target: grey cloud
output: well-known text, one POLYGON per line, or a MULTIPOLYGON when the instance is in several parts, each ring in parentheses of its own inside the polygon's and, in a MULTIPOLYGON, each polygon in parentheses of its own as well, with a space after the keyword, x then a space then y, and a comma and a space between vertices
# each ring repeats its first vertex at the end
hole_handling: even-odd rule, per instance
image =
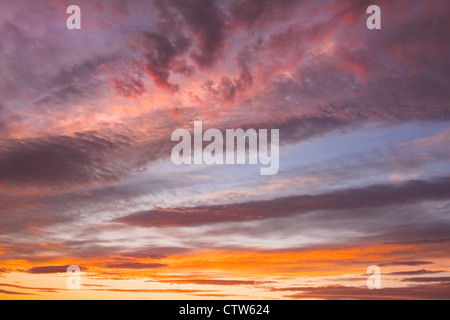
POLYGON ((189 40, 180 34, 176 35, 175 39, 171 40, 165 35, 154 32, 144 32, 142 36, 143 53, 145 58, 145 66, 148 72, 154 79, 156 85, 166 89, 175 90, 179 89, 176 85, 169 83, 170 72, 173 65, 189 47, 189 40))
POLYGON ((230 6, 230 11, 235 23, 243 25, 247 27, 251 27, 256 25, 274 21, 279 21, 279 19, 285 20, 292 12, 295 7, 301 6, 302 1, 294 0, 234 0, 230 6))
POLYGON ((17 140, 0 140, 0 181, 8 186, 26 186, 57 187, 61 188, 96 184, 105 184, 118 181, 122 178, 129 175, 134 171, 144 167, 148 161, 157 159, 164 148, 159 148, 165 143, 152 142, 140 143, 131 135, 118 133, 96 132, 75 133, 75 136, 59 136, 44 138, 17 140))
POLYGON ((192 57, 197 63, 202 68, 212 67, 224 46, 226 25, 225 24, 224 14, 221 9, 215 1, 201 0, 170 0, 162 2, 176 8, 192 31, 197 46, 197 50, 192 52, 192 57))
POLYGON ((109 91, 106 80, 102 80, 102 75, 103 71, 98 67, 112 62, 116 58, 112 55, 103 57, 101 56, 95 57, 77 64, 72 65, 68 68, 59 72, 54 76, 50 76, 45 79, 41 80, 47 89, 43 95, 38 93, 38 99, 34 102, 41 111, 49 110, 56 111, 54 106, 71 106, 98 98, 109 91))
POLYGON ((136 226, 149 227, 192 226, 227 222, 257 220, 287 216, 321 210, 336 210, 391 206, 431 200, 444 200, 450 198, 450 193, 445 190, 450 190, 449 178, 430 181, 413 181, 400 185, 376 185, 358 189, 352 189, 313 196, 307 195, 302 195, 269 200, 226 205, 208 205, 189 208, 185 207, 175 208, 161 208, 138 212, 117 219, 116 221, 136 226))

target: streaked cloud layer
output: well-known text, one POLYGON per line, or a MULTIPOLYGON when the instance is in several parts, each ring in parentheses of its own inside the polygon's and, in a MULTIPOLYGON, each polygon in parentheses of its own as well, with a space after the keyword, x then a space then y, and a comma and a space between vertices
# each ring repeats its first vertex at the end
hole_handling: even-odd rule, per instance
POLYGON ((208 298, 449 299, 450 191, 450 116, 449 1, 339 1, 253 0, 75 1, 82 8, 82 31, 66 30, 68 0, 18 1, 0 3, 0 297, 5 299, 62 298, 208 298), (180 127, 192 131, 194 121, 203 121, 204 128, 280 128, 280 170, 276 176, 261 176, 254 166, 175 166, 170 159, 172 131, 180 127), (371 31, 366 28, 366 8, 372 3, 382 7, 382 30, 371 31), (383 268, 383 290, 366 289, 366 268, 373 264, 383 268), (82 272, 82 290, 66 290, 67 266, 80 265, 82 272))

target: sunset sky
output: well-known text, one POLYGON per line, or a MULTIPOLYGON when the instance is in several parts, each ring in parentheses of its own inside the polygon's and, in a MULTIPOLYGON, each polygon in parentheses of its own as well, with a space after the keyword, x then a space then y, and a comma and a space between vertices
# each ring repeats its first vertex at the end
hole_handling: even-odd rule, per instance
POLYGON ((39 0, 0 1, 0 299, 450 299, 450 2, 446 0, 344 0, 93 0, 89 1, 39 0), (172 132, 180 127, 193 131, 194 121, 203 121, 203 129, 280 129, 280 167, 277 175, 263 177, 256 165, 176 165, 171 162, 172 132), (382 30, 368 30, 366 7, 376 3, 382 11, 382 30), (67 8, 71 3, 80 6, 82 30, 67 30, 67 8), (366 269, 373 264, 381 267, 382 289, 368 290, 366 269), (81 289, 69 290, 66 285, 68 265, 81 267, 81 289))

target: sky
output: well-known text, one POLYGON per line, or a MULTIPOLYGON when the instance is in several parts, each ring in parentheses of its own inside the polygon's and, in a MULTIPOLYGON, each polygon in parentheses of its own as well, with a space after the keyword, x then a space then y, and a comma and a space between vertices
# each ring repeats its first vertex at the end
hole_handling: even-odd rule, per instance
POLYGON ((61 0, 0 1, 0 299, 450 299, 450 95, 450 3, 446 0, 347 1, 335 0, 132 0, 65 1, 61 0), (175 165, 171 160, 171 133, 180 127, 193 132, 194 121, 202 121, 204 129, 280 129, 280 166, 277 175, 263 176, 256 165, 175 165), (81 8, 81 30, 68 30, 66 8, 73 3, 81 8), (369 30, 366 25, 368 5, 381 7, 381 30, 369 30), (367 267, 377 265, 381 271, 381 289, 367 289, 367 267), (80 289, 71 290, 67 285, 68 265, 80 266, 80 289))

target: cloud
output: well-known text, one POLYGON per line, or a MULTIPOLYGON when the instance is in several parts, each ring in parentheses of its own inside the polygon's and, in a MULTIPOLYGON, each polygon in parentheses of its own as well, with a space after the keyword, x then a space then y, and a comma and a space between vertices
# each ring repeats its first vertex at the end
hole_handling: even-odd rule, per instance
POLYGON ((166 264, 154 263, 149 263, 129 262, 124 262, 126 263, 110 264, 106 265, 107 268, 118 269, 147 269, 160 268, 167 267, 167 265, 166 264))
MULTIPOLYGON (((84 51, 72 47, 73 43, 69 41, 57 30, 52 30, 51 23, 38 19, 34 20, 36 30, 41 28, 54 35, 51 39, 39 36, 28 30, 30 19, 25 22, 20 20, 27 17, 32 9, 34 18, 41 13, 45 16, 48 12, 44 4, 36 11, 36 6, 28 4, 22 6, 22 11, 17 15, 21 18, 15 21, 9 21, 0 25, 0 32, 4 35, 0 49, 1 62, 0 69, 4 80, 0 86, 0 92, 4 98, 3 102, 15 111, 10 114, 11 118, 25 110, 29 111, 22 117, 28 120, 37 116, 44 120, 50 117, 47 112, 69 113, 73 114, 76 109, 74 105, 91 102, 103 96, 109 92, 103 70, 100 66, 112 63, 118 56, 110 52, 104 54, 104 49, 99 52, 92 52, 93 44, 88 40, 82 44, 78 44, 84 51)), ((52 22, 57 20, 51 18, 52 22)))
POLYGON ((240 204, 218 205, 207 205, 190 208, 159 208, 147 211, 141 211, 117 219, 114 221, 142 227, 159 227, 190 226, 238 221, 244 221, 265 219, 277 217, 283 217, 303 213, 322 210, 339 210, 361 208, 380 207, 398 205, 429 200, 439 200, 448 199, 450 195, 446 190, 450 190, 450 179, 443 178, 430 181, 413 181, 400 185, 377 185, 356 189, 352 189, 313 196, 307 195, 301 195, 262 201, 250 202, 240 204))
MULTIPOLYGON (((68 270, 69 265, 64 265, 62 266, 44 266, 34 267, 29 269, 25 271, 26 273, 35 274, 44 274, 63 273, 67 273, 67 268, 68 270)), ((80 267, 82 271, 87 269, 84 267, 80 267)))
POLYGON ((283 144, 296 143, 307 140, 313 137, 315 137, 340 129, 347 128, 352 125, 347 121, 325 116, 309 116, 301 117, 286 119, 286 121, 275 124, 276 123, 270 124, 275 128, 280 128, 280 140, 283 144))
POLYGON ((201 68, 211 68, 217 60, 221 51, 224 47, 225 35, 225 16, 221 9, 215 1, 201 0, 171 0, 167 1, 163 0, 158 2, 160 5, 164 5, 176 9, 192 32, 192 37, 196 44, 196 50, 190 53, 192 58, 201 68))
POLYGON ((59 289, 54 288, 38 287, 31 287, 19 285, 2 283, 0 285, 2 287, 7 287, 20 289, 27 290, 33 290, 41 292, 51 292, 49 293, 59 292, 59 289))
POLYGON ((119 132, 110 134, 104 132, 91 132, 77 133, 73 136, 56 136, 44 138, 17 140, 0 140, 0 179, 3 184, 14 187, 25 186, 71 188, 82 185, 86 186, 96 184, 106 184, 119 181, 120 179, 145 166, 146 162, 153 157, 151 149, 140 150, 138 146, 145 147, 138 143, 132 135, 123 134, 119 132))
POLYGON ((225 28, 224 15, 215 1, 193 0, 183 1, 171 0, 169 1, 158 1, 154 2, 160 13, 159 31, 143 31, 138 41, 141 45, 145 68, 157 87, 173 92, 179 90, 179 85, 169 82, 170 74, 175 73, 190 76, 194 72, 194 68, 187 61, 188 54, 200 69, 213 68, 224 46, 225 36, 225 28))
POLYGON ((219 298, 228 297, 238 297, 238 295, 228 294, 214 294, 208 293, 206 294, 194 294, 194 296, 203 297, 215 297, 219 298))
POLYGON ((450 242, 450 238, 444 237, 446 238, 428 239, 423 239, 400 241, 386 242, 386 244, 408 244, 406 245, 414 244, 418 245, 435 244, 441 244, 439 243, 445 244, 450 242))
POLYGON ((270 26, 271 22, 266 15, 272 15, 278 19, 272 23, 278 27, 275 33, 268 26, 264 31, 265 41, 257 55, 253 57, 254 65, 259 64, 259 73, 253 75, 257 83, 262 76, 265 89, 252 96, 251 105, 270 110, 283 110, 283 115, 289 113, 315 115, 327 114, 330 118, 355 123, 366 121, 402 121, 421 120, 444 121, 449 119, 449 94, 447 88, 450 80, 448 76, 442 73, 442 66, 449 64, 442 53, 449 51, 449 44, 445 41, 448 22, 446 15, 435 6, 426 4, 421 14, 417 15, 406 2, 384 3, 384 7, 391 7, 388 23, 384 25, 383 37, 379 37, 374 33, 367 33, 365 26, 365 10, 370 2, 341 3, 336 1, 330 2, 325 10, 322 4, 313 4, 309 2, 285 1, 281 3, 269 1, 234 1, 236 17, 245 16, 243 20, 253 24, 261 17, 261 22, 270 26), (285 14, 295 17, 287 27, 281 27, 279 18, 285 14), (407 10, 409 18, 398 20, 391 14, 397 10, 407 10))
POLYGON ((449 283, 450 285, 450 277, 410 277, 412 278, 406 278, 401 280, 404 282, 432 282, 445 283, 449 283))
POLYGON ((118 95, 128 98, 136 98, 142 95, 146 90, 144 83, 141 79, 129 78, 127 79, 113 79, 113 87, 118 95))
MULTIPOLYGON (((163 266, 168 256, 198 249, 254 249, 325 248, 345 246, 358 241, 361 259, 338 259, 348 265, 380 261, 380 266, 441 266, 437 260, 445 256, 448 237, 449 184, 448 179, 448 132, 425 139, 430 129, 447 126, 450 119, 448 37, 450 22, 445 0, 411 3, 406 0, 382 1, 383 30, 370 33, 365 26, 367 1, 227 0, 96 1, 83 4, 83 31, 69 34, 65 28, 65 6, 61 1, 45 0, 36 6, 32 0, 3 4, 0 14, 0 136, 0 258, 9 268, 18 260, 46 266, 29 269, 30 273, 58 270, 52 263, 62 256, 84 258, 100 266, 109 265, 120 276, 120 269, 143 270, 160 264, 134 262, 159 260, 163 266), (286 166, 281 175, 290 178, 306 173, 320 174, 320 181, 279 181, 248 176, 247 167, 236 168, 172 167, 169 159, 171 131, 178 127, 192 128, 192 120, 203 120, 206 126, 221 128, 280 128, 282 164, 286 166), (419 137, 414 143, 392 144, 379 151, 379 141, 387 146, 384 130, 396 141, 405 141, 413 134, 391 129, 411 121, 419 124, 410 130, 419 137), (397 248, 395 253, 367 255, 367 243, 397 248), (384 137, 370 135, 364 142, 366 131, 352 131, 375 122, 384 137), (296 160, 294 149, 312 146, 315 152, 296 160), (423 179, 396 184, 385 182, 389 175, 403 179, 423 179), (369 152, 355 154, 362 143, 369 152), (150 231, 134 227, 156 227, 150 231), (327 139, 311 140, 326 135, 327 139)), ((193 279, 199 284, 246 285, 246 280, 193 279)), ((433 270, 398 271, 399 275, 429 275, 433 270)), ((298 271, 298 263, 287 256, 282 267, 298 271)), ((329 289, 321 294, 335 296, 340 292, 329 289)), ((178 267, 169 258, 165 270, 178 267)))
POLYGON ((39 109, 43 111, 48 110, 55 111, 54 106, 67 106, 65 112, 72 111, 68 108, 81 103, 91 102, 107 92, 107 83, 101 78, 102 72, 101 66, 113 61, 114 57, 111 56, 107 57, 98 56, 74 65, 65 70, 60 70, 55 76, 49 77, 47 81, 48 89, 44 91, 35 102, 39 109))
POLYGON ((129 250, 120 252, 120 257, 126 259, 132 258, 133 259, 163 259, 171 255, 175 254, 179 254, 186 253, 190 249, 179 247, 157 247, 153 246, 150 248, 142 248, 135 250, 129 250))
POLYGON ((401 271, 388 273, 388 275, 417 275, 432 274, 441 273, 447 271, 435 271, 423 269, 419 270, 407 271, 401 271))
POLYGON ((234 19, 233 24, 243 25, 247 27, 259 26, 265 23, 270 23, 275 21, 286 20, 287 16, 292 15, 292 11, 297 7, 301 7, 303 3, 296 0, 236 0, 230 4, 230 11, 233 18, 234 19))
POLYGON ((147 72, 154 80, 156 86, 173 91, 179 90, 176 85, 169 83, 169 78, 172 66, 179 65, 180 61, 175 59, 179 58, 189 47, 189 40, 181 35, 176 35, 175 39, 171 41, 167 36, 154 32, 147 32, 147 31, 142 34, 141 42, 143 47, 143 52, 145 59, 145 67, 147 72))
POLYGON ((397 288, 387 287, 377 290, 370 290, 366 288, 345 286, 337 286, 282 288, 272 289, 275 291, 284 291, 299 292, 296 294, 284 296, 287 298, 309 299, 314 298, 334 300, 350 299, 365 300, 407 300, 411 299, 432 300, 443 300, 450 298, 450 283, 438 283, 431 285, 426 285, 402 287, 397 288))
POLYGON ((2 134, 6 133, 8 126, 8 122, 6 121, 7 117, 7 115, 6 117, 7 112, 6 108, 0 103, 0 134, 2 134))
POLYGON ((35 295, 31 293, 18 292, 15 292, 6 290, 0 289, 0 294, 15 295, 35 295))
POLYGON ((263 281, 241 280, 234 280, 212 279, 170 279, 168 280, 158 280, 158 282, 168 283, 175 284, 187 284, 206 285, 210 285, 231 286, 257 286, 266 284, 274 282, 272 281, 263 281))
POLYGON ((215 292, 218 290, 205 290, 183 289, 98 289, 96 288, 91 290, 100 291, 114 292, 125 293, 184 293, 188 294, 195 293, 206 293, 215 292))
POLYGON ((414 266, 429 265, 434 263, 430 261, 391 261, 393 262, 389 262, 381 264, 379 265, 381 266, 414 266))

